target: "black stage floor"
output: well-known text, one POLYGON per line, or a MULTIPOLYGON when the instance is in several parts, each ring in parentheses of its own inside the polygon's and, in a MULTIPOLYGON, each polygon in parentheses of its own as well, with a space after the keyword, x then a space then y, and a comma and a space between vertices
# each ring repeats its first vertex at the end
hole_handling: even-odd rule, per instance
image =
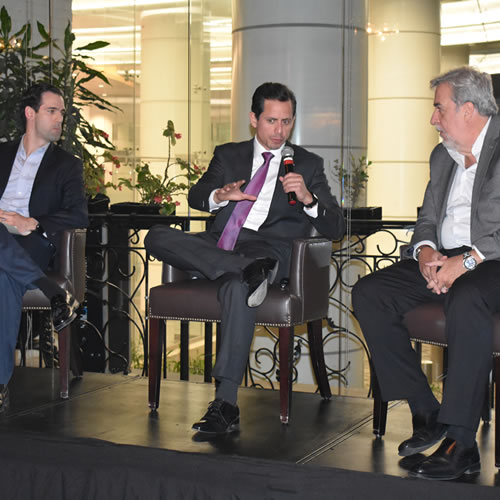
POLYGON ((29 368, 16 368, 10 387, 10 406, 0 418, 0 485, 9 484, 9 491, 0 486, 0 498, 70 498, 99 499, 121 498, 235 498, 401 498, 492 498, 500 496, 500 476, 494 465, 493 426, 482 425, 478 436, 483 467, 480 473, 455 482, 442 483, 408 479, 405 464, 397 455, 397 445, 410 434, 410 414, 405 404, 396 404, 389 411, 387 435, 378 441, 371 432, 371 399, 338 396, 325 403, 317 394, 294 392, 290 426, 282 426, 279 421, 279 392, 244 388, 240 390, 241 429, 239 433, 209 440, 191 431, 191 424, 202 415, 213 396, 213 387, 208 384, 167 380, 163 382, 160 408, 156 414, 150 413, 147 406, 147 381, 144 377, 86 373, 83 378, 72 382, 68 401, 58 399, 58 379, 56 370, 29 368))

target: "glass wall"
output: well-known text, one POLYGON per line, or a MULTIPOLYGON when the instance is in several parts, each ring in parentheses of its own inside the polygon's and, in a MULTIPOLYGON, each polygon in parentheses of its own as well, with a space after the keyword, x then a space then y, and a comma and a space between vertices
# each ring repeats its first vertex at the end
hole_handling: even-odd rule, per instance
MULTIPOLYGON (((206 166, 210 158, 214 145, 229 140, 230 124, 231 52, 231 0, 143 0, 127 1, 73 0, 73 31, 76 37, 75 48, 100 40, 110 42, 107 47, 87 53, 94 58, 91 65, 106 74, 110 85, 100 82, 92 83, 93 90, 121 109, 116 113, 107 113, 95 108, 90 111, 90 121, 106 132, 117 149, 116 154, 121 161, 121 167, 112 173, 114 183, 125 176, 134 178, 134 165, 146 161, 155 173, 162 174, 169 155, 168 140, 162 135, 169 119, 173 121, 176 133, 182 135, 170 156, 206 166)), ((131 199, 137 194, 124 189, 108 193, 113 203, 131 199)), ((176 213, 185 214, 189 210, 182 196, 176 213)))

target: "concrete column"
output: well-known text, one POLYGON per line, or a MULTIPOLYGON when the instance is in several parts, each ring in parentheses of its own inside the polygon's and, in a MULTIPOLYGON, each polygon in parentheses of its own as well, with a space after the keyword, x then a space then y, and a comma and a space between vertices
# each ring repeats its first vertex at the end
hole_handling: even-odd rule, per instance
POLYGON ((237 141, 248 139, 250 131, 248 119, 252 94, 256 87, 265 81, 277 81, 288 85, 295 93, 298 101, 296 125, 291 140, 324 157, 327 174, 335 194, 340 195, 340 190, 333 178, 332 170, 333 160, 342 158, 350 149, 358 155, 366 152, 367 38, 365 30, 366 16, 366 0, 314 0, 313 4, 298 0, 233 0, 233 73, 232 96, 232 140, 237 141))
POLYGON ((429 88, 429 81, 440 72, 440 0, 370 0, 369 21, 373 31, 394 30, 392 34, 381 36, 374 33, 369 35, 368 136, 368 158, 373 162, 368 183, 367 194, 368 205, 383 207, 384 218, 404 219, 417 217, 416 208, 421 205, 426 184, 428 180, 428 159, 431 151, 438 141, 438 135, 429 122, 432 111, 433 93, 429 88))
POLYGON ((441 47, 441 66, 440 73, 443 73, 455 68, 469 64, 470 49, 468 45, 462 45, 458 46, 445 46, 441 47))
POLYGON ((188 145, 191 153, 207 148, 203 143, 209 136, 209 55, 207 45, 202 42, 202 18, 199 11, 189 14, 186 8, 167 8, 159 10, 143 11, 141 17, 141 93, 140 116, 140 147, 142 156, 159 157, 167 155, 167 140, 162 138, 162 132, 169 119, 173 120, 177 131, 182 133, 183 137, 176 146, 176 155, 188 156, 188 145))
MULTIPOLYGON (((333 174, 334 160, 346 161, 351 153, 358 157, 366 154, 367 100, 367 63, 366 0, 315 0, 311 3, 300 0, 233 0, 233 68, 231 129, 233 142, 250 138, 249 113, 252 94, 257 86, 266 81, 276 81, 286 84, 295 92, 297 99, 297 118, 291 140, 325 158, 325 170, 333 192, 340 201, 340 188, 333 174)), ((362 385, 363 354, 356 343, 333 340, 326 345, 327 362, 331 368, 345 367, 350 361, 350 369, 345 373, 351 388, 362 385)), ((253 348, 254 352, 263 347, 273 348, 262 329, 257 329, 253 348)), ((306 357, 302 357, 298 383, 312 383, 312 373, 308 370, 306 357)), ((337 324, 343 321, 343 311, 332 307, 331 315, 337 324)), ((261 369, 265 370, 265 360, 261 356, 261 369)))

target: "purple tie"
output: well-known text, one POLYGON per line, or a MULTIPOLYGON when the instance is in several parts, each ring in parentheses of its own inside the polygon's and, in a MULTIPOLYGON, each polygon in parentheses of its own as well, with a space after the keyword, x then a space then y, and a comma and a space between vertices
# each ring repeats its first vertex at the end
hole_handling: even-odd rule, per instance
MULTIPOLYGON (((255 202, 247 200, 242 200, 237 203, 229 219, 226 224, 217 244, 218 247, 225 250, 233 250, 237 240, 241 228, 245 222, 251 208, 255 202)), ((264 158, 264 163, 257 171, 248 184, 244 191, 247 194, 258 196, 265 181, 269 167, 270 161, 274 155, 268 151, 261 154, 264 158)))

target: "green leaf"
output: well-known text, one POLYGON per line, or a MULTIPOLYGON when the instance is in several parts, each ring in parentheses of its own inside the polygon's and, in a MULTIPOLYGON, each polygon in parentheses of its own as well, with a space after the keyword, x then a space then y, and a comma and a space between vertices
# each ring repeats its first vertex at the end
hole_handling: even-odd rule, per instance
POLYGON ((95 41, 84 46, 76 48, 75 50, 79 51, 88 50, 86 51, 96 50, 107 46, 111 44, 109 42, 101 41, 95 41))
POLYGON ((51 38, 50 36, 43 25, 40 21, 37 21, 37 25, 39 34, 40 34, 43 39, 50 42, 51 38))
POLYGON ((2 32, 5 38, 9 38, 8 37, 12 28, 12 23, 11 18, 8 14, 6 9, 3 5, 0 12, 1 28, 2 32))

